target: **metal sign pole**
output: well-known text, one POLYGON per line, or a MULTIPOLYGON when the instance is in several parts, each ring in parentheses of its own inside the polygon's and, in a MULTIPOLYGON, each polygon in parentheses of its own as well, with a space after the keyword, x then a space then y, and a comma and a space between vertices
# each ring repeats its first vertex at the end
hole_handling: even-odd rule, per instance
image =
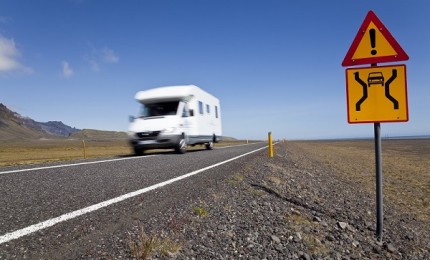
POLYGON ((377 220, 376 233, 378 241, 382 241, 383 227, 383 206, 382 183, 382 167, 381 144, 381 128, 380 123, 374 123, 375 152, 376 172, 376 200, 377 220))

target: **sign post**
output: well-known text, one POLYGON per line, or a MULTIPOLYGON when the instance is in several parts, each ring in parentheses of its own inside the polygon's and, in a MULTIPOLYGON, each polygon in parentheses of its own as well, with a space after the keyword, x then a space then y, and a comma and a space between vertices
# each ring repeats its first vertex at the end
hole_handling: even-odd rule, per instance
POLYGON ((373 11, 369 11, 358 31, 356 36, 343 61, 342 66, 353 66, 367 64, 371 64, 371 67, 352 68, 346 69, 346 83, 348 123, 352 124, 357 123, 374 123, 375 164, 376 168, 376 235, 378 240, 382 242, 383 230, 383 203, 382 180, 382 160, 381 137, 381 122, 405 122, 409 120, 408 113, 406 74, 406 65, 381 66, 377 66, 377 63, 409 60, 408 56, 373 11))
POLYGON ((381 138, 381 128, 380 123, 374 123, 374 133, 375 153, 376 175, 376 213, 377 211, 376 218, 376 235, 379 241, 382 241, 383 227, 383 203, 382 180, 382 161, 381 138))

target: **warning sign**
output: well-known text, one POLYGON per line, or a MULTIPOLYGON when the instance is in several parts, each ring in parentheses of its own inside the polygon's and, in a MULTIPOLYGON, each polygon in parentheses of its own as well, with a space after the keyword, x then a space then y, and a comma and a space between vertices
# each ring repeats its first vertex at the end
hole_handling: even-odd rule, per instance
POLYGON ((408 60, 408 56, 387 29, 373 12, 369 11, 355 38, 342 63, 342 66, 352 66, 364 64, 373 64, 385 62, 390 62, 408 60))
POLYGON ((406 80, 406 65, 396 65, 392 66, 375 67, 348 69, 346 70, 348 123, 391 122, 403 122, 408 121, 407 87, 406 80))

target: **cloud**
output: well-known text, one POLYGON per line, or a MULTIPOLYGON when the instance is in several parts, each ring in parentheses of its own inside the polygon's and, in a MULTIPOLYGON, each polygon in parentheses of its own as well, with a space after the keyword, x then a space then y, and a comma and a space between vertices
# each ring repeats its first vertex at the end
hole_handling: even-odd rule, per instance
POLYGON ((91 69, 96 72, 99 72, 101 69, 103 64, 114 64, 119 62, 120 58, 115 52, 115 51, 111 49, 106 47, 101 49, 96 48, 90 44, 89 43, 89 47, 92 49, 89 55, 88 54, 85 58, 90 65, 91 69))
POLYGON ((88 60, 91 66, 91 68, 92 70, 97 72, 100 71, 100 67, 97 61, 93 59, 90 59, 88 60))
POLYGON ((9 23, 12 19, 10 17, 4 16, 0 16, 0 22, 1 24, 5 24, 9 23))
POLYGON ((74 73, 74 72, 71 68, 68 62, 64 61, 63 62, 63 76, 66 78, 70 78, 74 73))
POLYGON ((102 60, 106 63, 117 63, 119 62, 119 58, 118 55, 116 55, 114 51, 108 48, 105 48, 101 50, 102 60))
POLYGON ((16 47, 14 39, 10 39, 6 38, 1 35, 0 36, 0 73, 10 72, 19 71, 17 72, 31 73, 32 69, 27 67, 23 65, 18 61, 18 57, 22 56, 16 47))

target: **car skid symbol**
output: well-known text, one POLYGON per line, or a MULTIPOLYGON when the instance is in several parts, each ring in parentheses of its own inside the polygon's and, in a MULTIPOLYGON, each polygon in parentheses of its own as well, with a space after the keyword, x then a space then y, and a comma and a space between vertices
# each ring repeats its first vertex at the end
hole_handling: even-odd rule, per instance
POLYGON ((369 87, 374 84, 382 85, 385 89, 385 95, 393 104, 395 110, 399 109, 399 103, 390 93, 390 86, 393 81, 397 78, 397 70, 393 68, 392 72, 392 76, 385 82, 384 83, 384 78, 382 72, 372 72, 368 74, 367 85, 360 77, 359 72, 354 72, 355 79, 362 87, 363 92, 363 96, 358 101, 356 104, 356 111, 361 111, 361 106, 363 102, 367 99, 368 95, 368 87, 369 87))
POLYGON ((382 72, 372 72, 370 73, 369 73, 367 81, 368 83, 368 87, 370 87, 372 85, 379 85, 384 86, 384 78, 382 72))

